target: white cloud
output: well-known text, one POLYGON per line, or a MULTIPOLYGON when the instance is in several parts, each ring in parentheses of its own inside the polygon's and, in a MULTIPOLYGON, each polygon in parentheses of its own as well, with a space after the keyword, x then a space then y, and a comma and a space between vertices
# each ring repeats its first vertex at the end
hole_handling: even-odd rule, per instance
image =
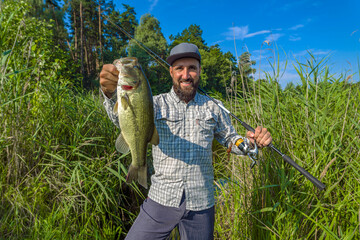
POLYGON ((280 37, 284 35, 285 34, 276 33, 274 34, 270 34, 267 38, 266 36, 265 41, 273 42, 277 41, 280 37))
POLYGON ((263 30, 261 31, 260 31, 252 33, 246 35, 246 38, 252 37, 258 35, 269 33, 271 32, 268 30, 263 30))
POLYGON ((299 24, 294 26, 293 26, 288 29, 291 30, 296 30, 300 28, 303 28, 305 26, 303 24, 299 24))
POLYGON ((224 40, 221 40, 214 42, 209 45, 211 46, 215 46, 213 45, 219 44, 223 42, 224 42, 224 40))
POLYGON ((308 51, 312 52, 310 51, 312 51, 310 48, 309 50, 305 50, 295 53, 292 54, 294 58, 300 57, 304 56, 308 54, 308 51))
POLYGON ((247 35, 249 30, 248 31, 248 26, 244 26, 240 27, 234 26, 236 27, 232 27, 228 29, 230 30, 225 34, 229 37, 226 39, 232 39, 231 36, 235 36, 236 39, 240 39, 243 40, 246 36, 247 35))
POLYGON ((317 55, 327 55, 331 53, 333 51, 329 50, 316 50, 312 52, 311 53, 316 56, 317 55))
POLYGON ((289 41, 300 41, 301 39, 301 37, 293 35, 292 34, 289 38, 289 41))
POLYGON ((242 26, 240 27, 236 26, 234 27, 230 27, 228 33, 227 31, 224 35, 228 36, 227 37, 226 39, 228 40, 232 40, 234 37, 235 35, 235 39, 239 39, 242 40, 246 38, 250 38, 255 36, 264 34, 272 32, 269 30, 263 30, 251 33, 249 33, 249 27, 247 26, 242 26))
POLYGON ((156 6, 159 0, 149 0, 149 2, 153 2, 152 3, 150 7, 149 12, 151 12, 156 6))
POLYGON ((294 58, 301 57, 308 55, 310 53, 315 56, 323 55, 327 55, 333 52, 332 50, 328 50, 314 49, 306 49, 308 50, 304 50, 296 53, 293 53, 293 56, 294 58))

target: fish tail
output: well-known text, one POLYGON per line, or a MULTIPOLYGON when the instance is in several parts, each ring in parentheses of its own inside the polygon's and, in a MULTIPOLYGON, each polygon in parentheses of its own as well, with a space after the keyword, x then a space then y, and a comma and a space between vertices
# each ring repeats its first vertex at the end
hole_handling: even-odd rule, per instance
POLYGON ((131 183, 132 181, 136 181, 138 178, 138 172, 139 168, 132 165, 130 165, 127 176, 126 177, 126 181, 127 183, 131 183))
POLYGON ((138 173, 138 180, 139 184, 145 188, 146 189, 148 188, 147 183, 147 164, 145 164, 145 165, 139 168, 138 173))
POLYGON ((141 186, 143 186, 146 190, 147 188, 147 166, 145 163, 145 165, 140 167, 136 167, 132 165, 130 165, 126 179, 126 183, 130 183, 137 180, 141 186))

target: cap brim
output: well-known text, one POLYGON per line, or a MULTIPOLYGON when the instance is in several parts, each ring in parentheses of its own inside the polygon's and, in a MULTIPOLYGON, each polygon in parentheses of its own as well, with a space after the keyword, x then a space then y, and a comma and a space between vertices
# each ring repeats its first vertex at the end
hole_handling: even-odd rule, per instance
POLYGON ((198 60, 199 60, 199 62, 201 61, 200 57, 197 53, 189 52, 187 53, 181 53, 172 55, 167 58, 167 60, 168 64, 172 65, 176 60, 183 58, 194 58, 198 60))

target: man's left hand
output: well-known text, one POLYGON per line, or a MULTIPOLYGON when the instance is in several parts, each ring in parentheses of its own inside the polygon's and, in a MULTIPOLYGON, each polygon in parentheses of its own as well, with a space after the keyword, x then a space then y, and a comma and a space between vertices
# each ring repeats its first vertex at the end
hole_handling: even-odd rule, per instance
POLYGON ((262 127, 263 126, 259 126, 255 129, 255 133, 254 133, 250 131, 247 132, 246 136, 250 141, 252 143, 256 142, 257 146, 260 148, 268 146, 272 141, 272 138, 270 133, 267 129, 262 127))

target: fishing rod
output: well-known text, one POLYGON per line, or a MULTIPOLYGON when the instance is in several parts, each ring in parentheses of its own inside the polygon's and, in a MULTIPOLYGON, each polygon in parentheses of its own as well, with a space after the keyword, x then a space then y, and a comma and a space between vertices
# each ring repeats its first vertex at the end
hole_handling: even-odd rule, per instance
MULTIPOLYGON (((309 180, 318 188, 321 190, 325 189, 326 186, 316 178, 303 168, 296 163, 288 156, 283 153, 278 149, 271 143, 266 147, 269 147, 276 152, 283 158, 285 162, 289 163, 292 166, 297 170, 309 180)), ((222 105, 218 104, 216 100, 207 94, 204 90, 199 87, 198 90, 200 91, 206 96, 210 99, 218 106, 227 113, 240 123, 243 127, 245 127, 248 131, 255 132, 255 129, 253 128, 249 125, 241 120, 222 105)))
MULTIPOLYGON (((283 159, 283 160, 289 164, 297 170, 310 181, 320 190, 324 190, 326 186, 316 178, 303 168, 296 163, 288 156, 283 153, 278 149, 271 143, 267 146, 273 150, 280 155, 283 159)), ((156 60, 159 60, 166 64, 169 68, 171 65, 169 64, 158 55, 152 51, 142 43, 136 39, 130 34, 122 28, 116 24, 111 21, 107 16, 103 15, 106 19, 116 27, 119 29, 127 36, 131 39, 134 39, 138 45, 140 47, 156 60)), ((245 128, 249 131, 255 133, 255 129, 240 119, 223 106, 219 104, 219 103, 200 87, 197 88, 201 92, 213 102, 221 109, 225 111, 227 113, 237 121, 245 128)), ((163 67, 165 67, 164 65, 160 63, 163 67)))

